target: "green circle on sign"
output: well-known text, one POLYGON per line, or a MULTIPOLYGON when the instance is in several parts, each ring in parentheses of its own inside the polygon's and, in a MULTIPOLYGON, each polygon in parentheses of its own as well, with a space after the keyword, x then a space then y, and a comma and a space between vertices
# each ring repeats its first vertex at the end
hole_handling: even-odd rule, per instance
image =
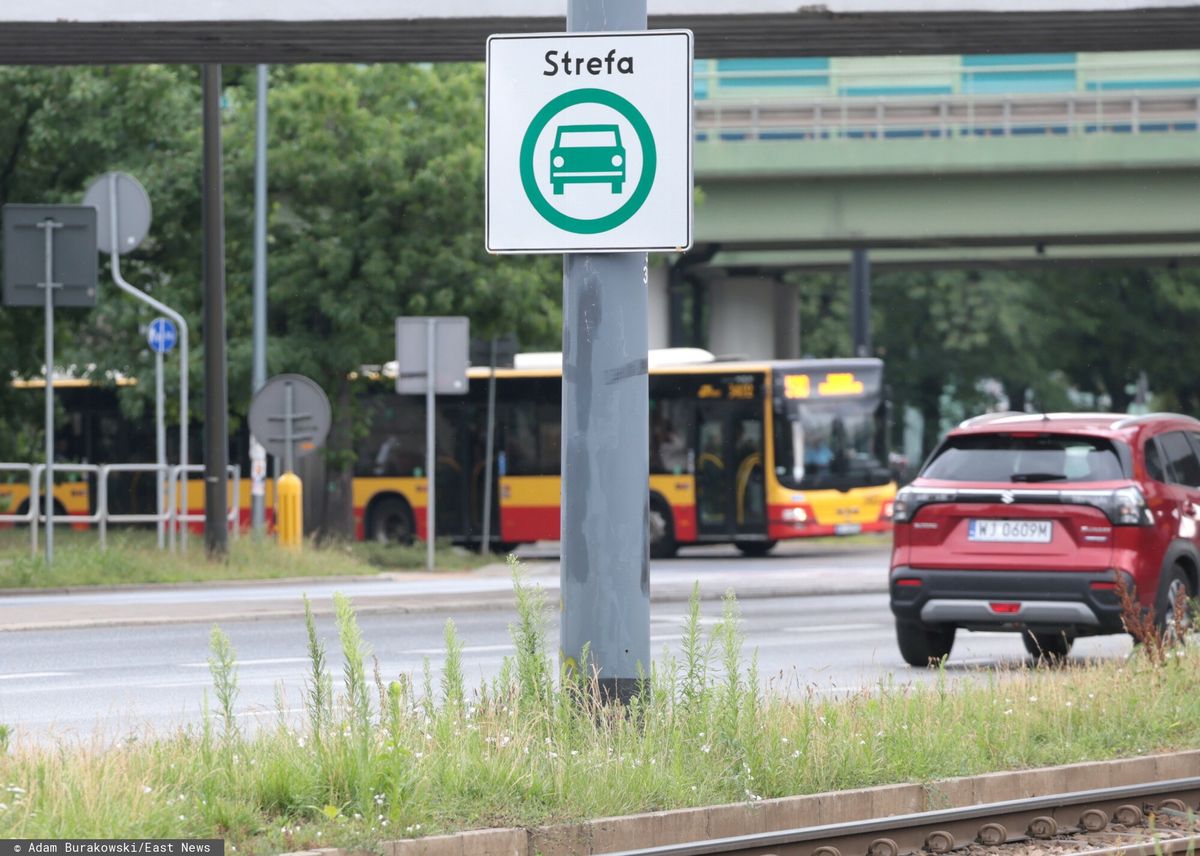
POLYGON ((606 90, 591 88, 571 91, 555 97, 535 115, 524 136, 520 153, 520 172, 523 188, 531 204, 547 221, 563 230, 579 234, 594 234, 610 230, 624 223, 638 211, 649 195, 656 171, 656 151, 650 127, 640 112, 625 98, 606 90), (552 118, 566 108, 583 103, 594 103, 609 107, 619 113, 635 129, 642 151, 642 170, 636 186, 629 199, 615 211, 601 217, 589 219, 572 217, 561 212, 549 203, 535 179, 534 162, 534 149, 542 131, 552 118))

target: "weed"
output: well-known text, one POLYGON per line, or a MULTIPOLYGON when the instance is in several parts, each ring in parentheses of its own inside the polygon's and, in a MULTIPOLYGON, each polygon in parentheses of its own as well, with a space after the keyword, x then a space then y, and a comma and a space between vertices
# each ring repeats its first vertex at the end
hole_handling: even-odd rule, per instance
POLYGON ((215 694, 219 705, 223 728, 223 736, 227 744, 235 740, 238 735, 238 727, 234 710, 238 693, 238 680, 236 664, 236 653, 229 638, 218 626, 213 626, 210 637, 210 653, 208 664, 215 694))

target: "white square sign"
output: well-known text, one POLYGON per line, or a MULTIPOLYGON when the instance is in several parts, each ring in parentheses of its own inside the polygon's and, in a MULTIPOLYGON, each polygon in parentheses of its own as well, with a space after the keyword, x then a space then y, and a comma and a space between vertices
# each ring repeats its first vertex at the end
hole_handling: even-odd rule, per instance
POLYGON ((489 36, 487 43, 486 195, 485 240, 489 253, 546 253, 628 251, 682 251, 691 247, 693 214, 692 113, 693 36, 687 30, 489 36))

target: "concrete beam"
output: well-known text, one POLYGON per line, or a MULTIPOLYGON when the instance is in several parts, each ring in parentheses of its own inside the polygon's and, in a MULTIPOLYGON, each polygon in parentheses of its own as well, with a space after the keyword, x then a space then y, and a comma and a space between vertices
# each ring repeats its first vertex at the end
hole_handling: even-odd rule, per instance
POLYGON ((701 179, 703 201, 696 209, 696 244, 717 243, 724 250, 827 249, 906 247, 1101 245, 1145 243, 1193 243, 1200 240, 1200 167, 1184 169, 1145 169, 1047 172, 1022 176, 1003 173, 944 176, 907 175, 825 178, 805 177, 739 181, 701 179))
MULTIPOLYGON (((899 248, 871 250, 872 271, 948 269, 1025 268, 1060 266, 1110 266, 1126 264, 1143 266, 1200 265, 1200 242, 1192 243, 1109 245, 1062 245, 1011 247, 899 248)), ((731 251, 718 253, 707 267, 734 273, 768 274, 795 271, 844 273, 848 269, 850 250, 787 250, 783 251, 731 251)))

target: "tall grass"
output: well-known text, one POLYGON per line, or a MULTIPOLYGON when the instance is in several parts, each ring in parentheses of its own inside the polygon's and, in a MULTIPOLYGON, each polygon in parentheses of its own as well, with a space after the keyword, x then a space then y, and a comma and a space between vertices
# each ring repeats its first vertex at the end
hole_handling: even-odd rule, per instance
POLYGON ((338 600, 336 617, 343 677, 337 690, 309 610, 306 620, 310 663, 303 724, 281 718, 253 733, 235 727, 236 661, 223 633, 211 637, 215 711, 199 728, 158 738, 51 749, 14 739, 0 758, 0 828, 12 836, 222 836, 243 855, 337 844, 371 849, 388 838, 498 825, 533 825, 626 813, 765 798, 1200 746, 1200 658, 1185 650, 1157 665, 1144 656, 1119 663, 1003 671, 953 687, 944 675, 932 686, 881 685, 836 699, 805 688, 763 689, 753 658, 745 658, 737 604, 727 597, 716 625, 703 632, 700 598, 692 596, 678 658, 664 651, 646 671, 642 692, 627 710, 606 706, 586 667, 560 673, 547 638, 546 600, 514 573, 519 612, 511 631, 516 650, 493 680, 468 688, 462 673, 462 644, 452 623, 445 630, 447 656, 437 682, 431 664, 418 676, 369 676, 370 651, 347 600, 338 600))

